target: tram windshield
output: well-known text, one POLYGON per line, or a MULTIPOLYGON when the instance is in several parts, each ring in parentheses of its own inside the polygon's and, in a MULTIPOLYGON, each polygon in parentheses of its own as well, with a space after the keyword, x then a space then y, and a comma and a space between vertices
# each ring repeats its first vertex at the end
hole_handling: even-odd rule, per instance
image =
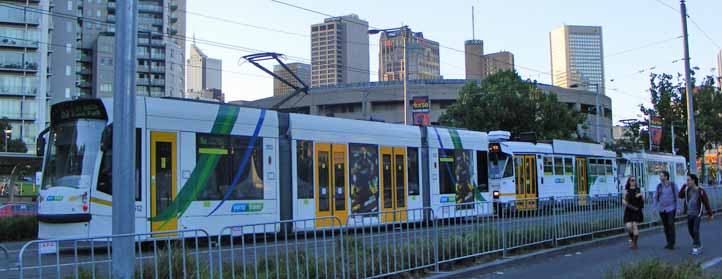
POLYGON ((79 189, 90 188, 92 181, 94 170, 97 163, 100 147, 101 135, 107 121, 96 119, 73 119, 75 120, 64 121, 52 127, 48 140, 48 147, 45 157, 45 164, 42 182, 43 184, 42 188, 47 189, 51 187, 67 187, 79 189))
POLYGON ((489 165, 489 174, 491 179, 500 179, 505 177, 509 177, 513 176, 513 169, 509 154, 501 152, 491 152, 489 156, 490 156, 489 165))

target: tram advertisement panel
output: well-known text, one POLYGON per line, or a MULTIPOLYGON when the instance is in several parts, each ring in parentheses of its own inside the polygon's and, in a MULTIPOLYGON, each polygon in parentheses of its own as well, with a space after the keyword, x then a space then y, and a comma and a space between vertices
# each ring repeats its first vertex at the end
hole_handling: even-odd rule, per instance
POLYGON ((455 174, 457 179, 456 188, 456 204, 465 203, 469 203, 474 202, 473 187, 471 182, 470 159, 470 152, 465 150, 455 150, 455 174))
POLYGON ((378 194, 379 190, 379 171, 378 148, 376 145, 366 144, 349 144, 349 148, 350 180, 352 209, 352 213, 361 213, 378 212, 378 208, 379 198, 378 194))
POLYGON ((426 126, 430 125, 429 113, 430 115, 430 102, 428 96, 418 96, 412 98, 412 112, 415 125, 426 126))

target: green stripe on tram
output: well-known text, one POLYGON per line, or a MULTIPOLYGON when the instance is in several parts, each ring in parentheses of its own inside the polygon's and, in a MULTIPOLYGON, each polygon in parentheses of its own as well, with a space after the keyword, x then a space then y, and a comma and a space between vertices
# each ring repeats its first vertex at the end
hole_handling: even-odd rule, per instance
POLYGON ((461 143, 460 137, 457 130, 452 128, 451 128, 449 129, 448 129, 452 142, 454 146, 454 149, 458 150, 462 150, 463 148, 462 141, 461 143))
MULTIPOLYGON (((165 221, 179 217, 185 212, 190 205, 204 189, 208 178, 210 174, 216 167, 219 161, 221 155, 227 154, 227 149, 223 154, 224 149, 206 148, 207 153, 200 152, 197 162, 188 181, 182 186, 180 191, 169 207, 156 216, 150 218, 151 221, 165 221)), ((240 108, 234 106, 220 105, 215 121, 210 133, 213 134, 220 134, 225 135, 230 134, 237 119, 240 108)))

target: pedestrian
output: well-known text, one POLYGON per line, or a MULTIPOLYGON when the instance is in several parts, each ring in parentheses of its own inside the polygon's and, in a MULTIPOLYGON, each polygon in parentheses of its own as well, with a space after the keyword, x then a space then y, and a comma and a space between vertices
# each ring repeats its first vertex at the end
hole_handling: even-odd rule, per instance
POLYGON ((626 181, 624 197, 622 201, 625 206, 624 215, 623 219, 629 234, 631 241, 631 249, 634 250, 638 249, 638 245, 639 233, 638 224, 643 222, 643 214, 642 210, 644 206, 643 196, 639 188, 636 183, 636 179, 634 176, 630 176, 626 181))
POLYGON ((677 205, 677 195, 678 191, 674 182, 669 181, 669 171, 661 171, 659 175, 660 182, 657 186, 655 198, 664 229, 667 245, 663 248, 673 250, 675 245, 676 238, 675 231, 675 220, 677 205))
POLYGON ((687 215, 688 231, 693 240, 693 245, 692 254, 696 255, 700 254, 702 247, 700 239, 700 224, 703 206, 710 219, 714 218, 706 191, 698 185, 698 177, 693 174, 689 174, 687 178, 687 184, 683 186, 679 194, 679 198, 684 199, 684 210, 687 215))

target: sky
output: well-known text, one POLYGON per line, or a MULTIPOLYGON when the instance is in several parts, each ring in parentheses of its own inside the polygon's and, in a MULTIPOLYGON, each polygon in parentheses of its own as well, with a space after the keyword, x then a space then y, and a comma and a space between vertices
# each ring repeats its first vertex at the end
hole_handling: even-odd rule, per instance
MULTIPOLYGON (((506 50, 514 53, 516 69, 522 77, 551 84, 548 32, 564 24, 602 26, 605 61, 605 80, 606 94, 613 99, 613 121, 639 117, 639 104, 649 104, 649 73, 666 73, 675 74, 683 72, 681 26, 678 0, 505 0, 501 1, 481 0, 472 1, 448 0, 367 0, 363 1, 301 0, 278 0, 298 7, 294 7, 269 0, 204 0, 187 2, 187 37, 197 37, 197 44, 208 56, 223 60, 223 89, 227 100, 253 100, 272 96, 273 81, 271 77, 249 63, 241 63, 241 56, 261 51, 277 52, 288 56, 286 63, 295 62, 310 63, 310 25, 323 21, 328 15, 339 16, 353 13, 368 21, 371 28, 390 28, 408 25, 414 32, 423 32, 425 37, 440 43, 441 72, 444 78, 464 78, 464 53, 451 49, 462 50, 464 41, 472 38, 471 7, 475 6, 476 38, 484 41, 484 53, 506 50)), ((697 75, 716 75, 717 58, 722 40, 722 21, 719 17, 722 6, 721 0, 691 0, 688 4, 691 66, 699 68, 697 75)), ((378 34, 370 37, 370 81, 378 81, 378 34)), ((274 63, 268 62, 265 66, 272 67, 274 63)))

